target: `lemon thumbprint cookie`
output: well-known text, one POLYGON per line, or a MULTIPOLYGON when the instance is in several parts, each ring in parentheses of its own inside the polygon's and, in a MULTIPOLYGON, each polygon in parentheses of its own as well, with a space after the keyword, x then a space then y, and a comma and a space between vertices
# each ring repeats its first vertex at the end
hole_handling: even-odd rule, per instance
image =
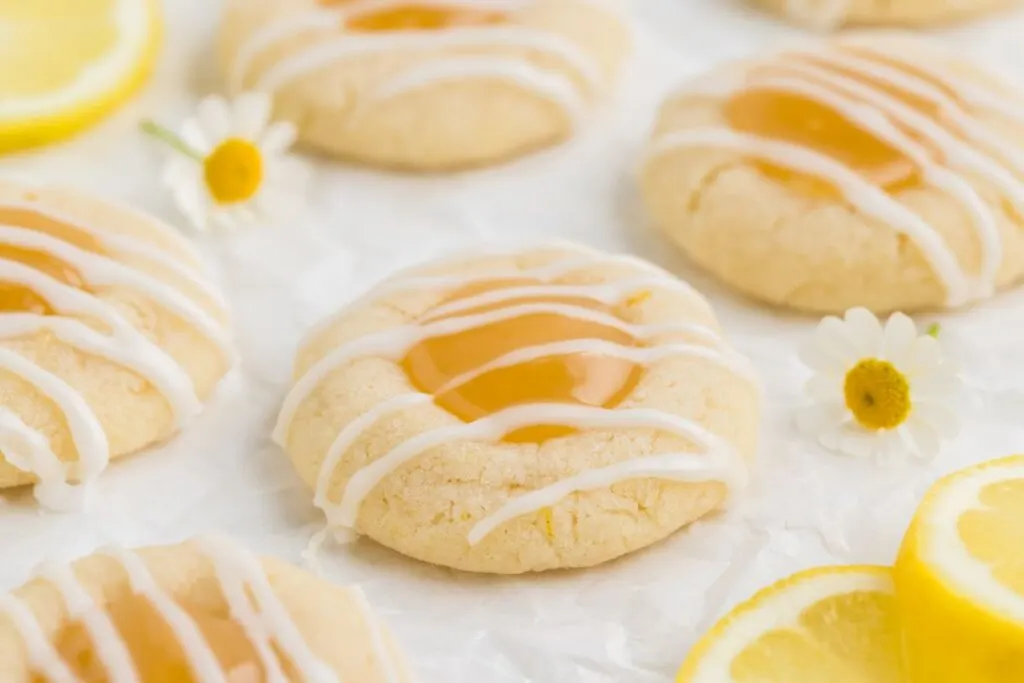
POLYGON ((654 221, 696 261, 739 290, 767 302, 809 311, 840 312, 861 305, 879 312, 958 306, 986 297, 1020 280, 1024 269, 1024 96, 960 59, 907 39, 861 38, 785 53, 721 70, 684 88, 665 103, 642 174, 643 193, 654 221))
POLYGON ((5 683, 407 683, 412 680, 389 633, 370 609, 360 590, 335 586, 282 561, 257 558, 223 538, 201 538, 178 545, 129 550, 110 547, 70 565, 42 564, 33 580, 9 594, 0 595, 0 661, 5 683))
POLYGON ((442 170, 497 162, 556 142, 570 135, 594 102, 608 90, 628 48, 629 34, 620 16, 599 0, 260 0, 232 0, 226 13, 222 31, 222 50, 229 90, 264 90, 274 95, 278 114, 297 123, 302 141, 328 152, 366 163, 417 170, 442 170))
POLYGON ((0 489, 33 483, 39 502, 54 508, 79 507, 90 484, 112 460, 168 438, 196 413, 233 361, 225 304, 217 290, 205 279, 198 256, 176 232, 151 217, 61 188, 29 188, 0 181, 0 489))
POLYGON ((967 18, 1010 7, 1019 3, 1019 0, 753 0, 758 4, 798 23, 817 28, 837 28, 844 25, 923 25, 943 23, 967 18))
POLYGON ((506 574, 595 565, 654 543, 721 506, 744 483, 754 451, 760 410, 760 390, 748 362, 723 341, 708 303, 685 283, 637 258, 607 255, 570 244, 456 257, 395 275, 313 331, 298 355, 294 386, 284 402, 273 436, 287 450, 333 530, 364 535, 414 558, 463 570, 506 574))

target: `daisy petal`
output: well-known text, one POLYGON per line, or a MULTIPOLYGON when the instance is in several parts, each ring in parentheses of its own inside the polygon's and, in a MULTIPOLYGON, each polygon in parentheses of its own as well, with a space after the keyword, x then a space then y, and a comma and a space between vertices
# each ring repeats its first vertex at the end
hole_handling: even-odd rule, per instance
POLYGON ((847 427, 839 435, 839 442, 835 449, 846 455, 859 458, 870 458, 875 457, 882 451, 886 450, 885 434, 874 434, 855 427, 847 427))
POLYGON ((291 217, 292 214, 298 213, 301 209, 301 204, 291 195, 273 188, 269 188, 255 198, 254 202, 257 210, 260 214, 275 218, 291 217))
POLYGON ((943 439, 951 439, 956 437, 960 430, 960 416, 952 407, 936 402, 923 402, 915 405, 912 415, 911 420, 928 425, 943 439))
POLYGON ((180 136, 183 142, 189 147, 203 155, 208 154, 213 148, 215 143, 213 139, 208 138, 200 122, 196 119, 188 119, 182 126, 180 136))
POLYGON ((810 369, 823 375, 836 377, 843 374, 846 364, 843 354, 838 353, 836 349, 822 346, 813 342, 804 346, 799 353, 800 360, 810 369))
POLYGON ((305 204, 305 187, 309 172, 307 167, 288 156, 287 151, 296 138, 295 127, 289 123, 271 124, 272 102, 266 94, 248 93, 230 102, 217 96, 207 98, 198 105, 196 115, 183 124, 181 136, 184 143, 195 151, 178 149, 176 156, 163 171, 163 181, 172 191, 176 203, 197 229, 204 230, 212 224, 230 229, 268 217, 275 211, 286 217, 297 213, 305 204), (249 188, 242 202, 219 203, 206 183, 206 161, 216 148, 232 136, 257 146, 263 166, 258 186, 249 188), (196 155, 203 155, 197 162, 196 155))
POLYGON ((881 324, 877 317, 865 308, 856 308, 848 310, 845 317, 847 330, 851 340, 857 350, 857 354, 860 358, 871 357, 878 357, 884 352, 884 332, 881 324))
POLYGON ((212 208, 210 215, 210 221, 219 227, 226 230, 232 230, 236 227, 234 217, 230 209, 220 206, 212 208))
POLYGON ((906 364, 906 371, 913 375, 927 374, 944 365, 944 358, 940 342, 933 337, 925 335, 915 339, 911 351, 911 356, 906 364))
POLYGON ((914 453, 917 457, 926 460, 931 460, 938 454, 941 448, 941 438, 937 431, 923 421, 911 419, 904 425, 899 428, 902 437, 912 445, 914 453))
POLYGON ((903 313, 896 313, 891 316, 884 329, 884 357, 898 367, 903 367, 907 366, 912 354, 917 336, 917 330, 912 320, 903 313))
POLYGON ((857 345, 851 340, 846 324, 838 318, 828 317, 821 322, 815 332, 813 344, 826 352, 842 364, 844 370, 856 363, 859 357, 857 345))
POLYGON ((816 440, 822 435, 836 432, 841 429, 845 418, 845 411, 840 404, 815 404, 804 407, 797 412, 796 419, 798 429, 803 435, 816 440))
POLYGON ((233 135, 250 140, 256 140, 262 135, 270 120, 272 105, 270 97, 266 93, 251 92, 240 95, 233 103, 231 131, 233 135))
POLYGON ((908 456, 916 456, 918 452, 917 446, 907 431, 902 426, 894 430, 884 431, 873 435, 873 456, 882 464, 889 466, 895 465, 906 460, 908 456))
POLYGON ((815 375, 806 382, 805 390, 809 397, 818 402, 823 402, 844 403, 843 389, 842 382, 830 377, 819 375, 815 375))
POLYGON ((175 156, 167 163, 162 174, 162 181, 168 188, 175 189, 184 184, 194 182, 198 167, 196 163, 181 156, 175 156))
POLYGON ((210 96, 201 101, 197 108, 197 119, 211 147, 227 138, 231 134, 232 114, 229 104, 224 98, 217 96, 210 96))
POLYGON ((295 142, 297 138, 297 128, 292 124, 288 122, 273 123, 263 134, 258 144, 265 154, 275 155, 282 154, 288 150, 295 142))
POLYGON ((199 231, 204 231, 209 227, 208 214, 210 206, 207 194, 198 182, 179 186, 175 193, 175 198, 179 208, 192 225, 199 231))
POLYGON ((913 399, 918 402, 942 400, 951 400, 962 391, 963 387, 962 381, 952 373, 944 372, 940 369, 914 378, 911 383, 913 399))

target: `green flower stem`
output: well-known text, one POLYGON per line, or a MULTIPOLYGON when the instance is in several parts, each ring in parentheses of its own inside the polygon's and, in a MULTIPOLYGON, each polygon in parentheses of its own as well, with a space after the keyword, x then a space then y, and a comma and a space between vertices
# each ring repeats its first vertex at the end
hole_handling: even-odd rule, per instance
POLYGON ((140 124, 140 128, 142 132, 166 144, 175 150, 198 162, 202 162, 205 158, 201 153, 190 146, 172 131, 149 119, 145 119, 140 124))
POLYGON ((938 323, 934 323, 928 327, 927 332, 928 335, 933 337, 937 339, 941 331, 941 325, 938 323))

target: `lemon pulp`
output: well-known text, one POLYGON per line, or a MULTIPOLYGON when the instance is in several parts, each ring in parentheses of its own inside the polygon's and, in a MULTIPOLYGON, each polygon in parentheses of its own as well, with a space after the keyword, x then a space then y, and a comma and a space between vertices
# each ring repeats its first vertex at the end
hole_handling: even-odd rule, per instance
POLYGON ((66 137, 100 119, 126 99, 143 83, 155 60, 160 32, 160 18, 157 0, 1 0, 0 5, 0 118, 0 152, 32 147, 66 137))

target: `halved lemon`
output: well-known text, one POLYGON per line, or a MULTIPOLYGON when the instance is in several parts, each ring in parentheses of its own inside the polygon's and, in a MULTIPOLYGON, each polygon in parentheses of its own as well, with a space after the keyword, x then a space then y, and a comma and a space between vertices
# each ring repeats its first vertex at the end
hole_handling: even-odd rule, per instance
POLYGON ((1019 683, 1024 680, 1024 457, 1018 456, 978 465, 940 480, 926 496, 905 539, 894 573, 905 633, 908 670, 912 683, 1019 683))
POLYGON ((126 99, 144 82, 154 63, 160 36, 160 15, 157 0, 0 0, 0 152, 32 147, 66 137, 98 120, 126 99))
POLYGON ((677 679, 678 683, 905 683, 902 671, 899 628, 890 570, 882 567, 826 567, 797 574, 763 590, 728 614, 700 640, 684 663, 677 679))

